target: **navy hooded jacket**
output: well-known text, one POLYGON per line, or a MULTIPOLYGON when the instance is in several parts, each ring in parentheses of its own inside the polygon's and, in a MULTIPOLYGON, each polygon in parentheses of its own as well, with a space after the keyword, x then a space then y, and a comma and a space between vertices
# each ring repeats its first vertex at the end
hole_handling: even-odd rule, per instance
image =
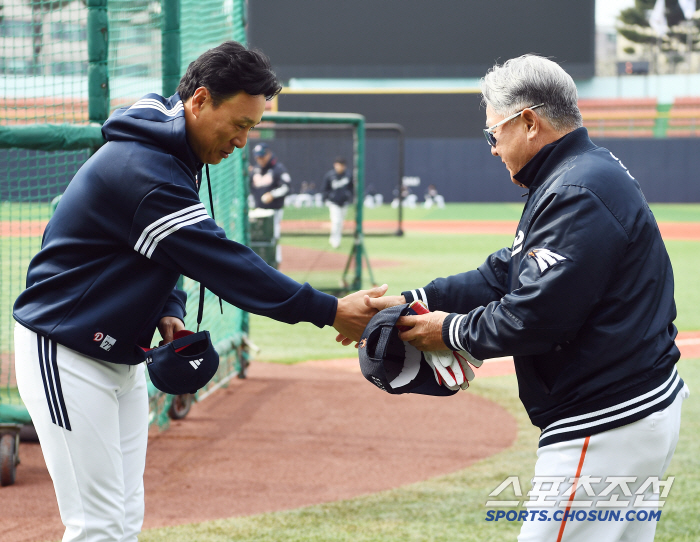
POLYGON ((626 168, 609 150, 593 145, 583 127, 540 150, 515 177, 530 190, 512 247, 494 253, 477 270, 433 281, 423 288, 403 293, 407 301, 422 299, 430 309, 452 313, 443 321, 443 342, 454 350, 466 350, 479 360, 513 355, 521 399, 533 424, 543 430, 539 446, 583 437, 634 422, 669 405, 684 384, 674 367, 681 354, 676 346, 674 286, 671 264, 657 225, 638 184, 626 168))
POLYGON ((113 363, 136 364, 146 359, 140 345, 148 347, 158 321, 163 316, 185 317, 185 294, 174 288, 181 274, 200 282, 215 294, 241 309, 289 323, 308 321, 320 327, 333 324, 338 299, 296 282, 272 268, 246 246, 227 239, 225 232, 210 218, 199 198, 198 176, 202 167, 186 140, 184 108, 178 94, 167 99, 150 93, 130 107, 117 110, 104 124, 102 131, 107 143, 86 162, 71 181, 45 231, 41 249, 29 265, 26 288, 14 305, 14 318, 24 326, 82 354, 113 363))

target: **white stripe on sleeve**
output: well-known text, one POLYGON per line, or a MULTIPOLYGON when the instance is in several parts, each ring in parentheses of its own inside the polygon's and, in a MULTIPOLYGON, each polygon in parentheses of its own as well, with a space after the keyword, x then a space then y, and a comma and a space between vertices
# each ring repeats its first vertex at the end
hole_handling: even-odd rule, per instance
POLYGON ((457 350, 465 350, 458 338, 458 330, 462 320, 467 316, 465 315, 459 315, 452 320, 450 324, 449 335, 450 341, 453 347, 457 350))
POLYGON ((169 229, 164 231, 154 239, 152 244, 145 256, 150 259, 159 242, 172 233, 186 226, 194 224, 200 222, 209 218, 205 211, 204 213, 196 216, 190 219, 185 221, 172 224, 169 229))
POLYGON ((425 305, 428 310, 429 310, 428 302, 426 293, 425 292, 424 287, 423 289, 422 287, 417 290, 419 291, 421 295, 421 299, 425 305))
POLYGON ((184 222, 194 223, 209 217, 203 204, 199 203, 163 217, 145 227, 133 249, 148 257, 152 254, 154 247, 150 246, 163 238, 162 232, 170 230, 169 233, 176 230, 171 230, 172 226, 178 223, 182 223, 181 227, 185 226, 184 222), (198 219, 193 222, 189 220, 198 219))

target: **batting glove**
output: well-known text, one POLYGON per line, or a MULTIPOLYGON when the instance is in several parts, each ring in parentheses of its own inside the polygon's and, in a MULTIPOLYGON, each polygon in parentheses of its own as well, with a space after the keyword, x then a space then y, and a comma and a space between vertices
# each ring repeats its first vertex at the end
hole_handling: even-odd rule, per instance
POLYGON ((484 361, 474 358, 468 351, 428 351, 424 352, 425 358, 427 362, 433 370, 437 382, 451 390, 456 390, 460 389, 465 390, 469 387, 469 382, 473 380, 475 376, 470 364, 477 368, 481 366, 484 361))

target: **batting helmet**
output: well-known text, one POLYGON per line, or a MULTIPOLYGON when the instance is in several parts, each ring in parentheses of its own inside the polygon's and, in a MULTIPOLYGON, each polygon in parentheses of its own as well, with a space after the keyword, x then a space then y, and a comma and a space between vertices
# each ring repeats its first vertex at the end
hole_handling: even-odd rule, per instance
POLYGON ((422 352, 399 338, 396 323, 399 317, 408 314, 408 304, 403 304, 383 310, 374 316, 365 329, 358 347, 359 358, 361 371, 366 379, 381 389, 391 394, 412 393, 437 396, 451 396, 458 390, 451 390, 437 383, 432 369, 426 361, 422 352))

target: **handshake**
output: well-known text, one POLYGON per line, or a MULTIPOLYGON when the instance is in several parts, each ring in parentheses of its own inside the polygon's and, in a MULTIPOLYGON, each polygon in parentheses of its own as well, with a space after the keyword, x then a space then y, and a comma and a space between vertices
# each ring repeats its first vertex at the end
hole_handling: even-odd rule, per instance
MULTIPOLYGON (((475 358, 467 351, 453 351, 448 349, 442 339, 442 325, 447 313, 437 311, 431 313, 421 301, 414 301, 407 310, 394 322, 398 332, 393 333, 391 340, 404 342, 407 354, 410 348, 422 351, 425 362, 431 369, 436 383, 454 392, 467 389, 470 382, 475 376, 472 366, 477 368, 482 365, 482 361, 475 358)), ((388 287, 384 285, 370 290, 357 292, 339 300, 334 326, 339 332, 336 340, 346 346, 356 342, 356 346, 365 347, 373 324, 369 321, 380 311, 399 305, 406 305, 404 296, 384 296, 388 287), (354 320, 354 329, 350 330, 346 323, 354 320), (357 304, 361 299, 363 307, 357 304)), ((388 392, 389 387, 378 386, 388 392)))

